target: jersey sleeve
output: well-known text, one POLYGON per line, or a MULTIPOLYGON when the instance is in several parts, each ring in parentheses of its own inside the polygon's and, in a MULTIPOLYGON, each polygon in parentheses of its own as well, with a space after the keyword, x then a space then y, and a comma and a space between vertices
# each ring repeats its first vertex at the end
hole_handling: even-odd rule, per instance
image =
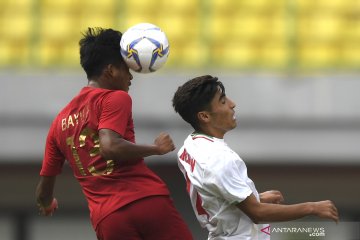
POLYGON ((125 134, 128 122, 132 115, 132 100, 130 96, 126 92, 120 91, 115 91, 105 96, 102 102, 102 110, 100 114, 99 123, 98 129, 110 129, 116 132, 122 136, 126 135, 125 134))
POLYGON ((208 169, 204 171, 204 186, 215 195, 222 198, 226 199, 229 203, 238 203, 244 200, 253 193, 251 189, 246 182, 244 174, 247 176, 246 169, 245 172, 241 165, 245 163, 241 162, 237 162, 234 160, 224 160, 218 159, 216 166, 211 167, 213 170, 208 169))
POLYGON ((64 164, 65 159, 63 155, 59 149, 56 143, 56 138, 55 140, 56 134, 54 133, 55 129, 55 124, 53 123, 49 130, 49 132, 46 140, 45 151, 44 157, 41 170, 40 173, 41 176, 55 176, 61 173, 63 164, 64 164))

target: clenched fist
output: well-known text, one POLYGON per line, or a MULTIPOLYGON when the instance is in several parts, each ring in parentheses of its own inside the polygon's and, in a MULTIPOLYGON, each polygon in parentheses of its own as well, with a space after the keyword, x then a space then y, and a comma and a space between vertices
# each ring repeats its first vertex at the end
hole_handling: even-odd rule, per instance
POLYGON ((339 220, 338 211, 336 207, 333 202, 329 200, 326 200, 324 201, 315 202, 314 205, 314 215, 315 215, 321 218, 325 218, 335 220, 333 221, 338 222, 339 220))
POLYGON ((155 139, 154 144, 157 146, 158 150, 158 154, 161 155, 165 154, 174 150, 175 150, 175 146, 169 134, 165 133, 160 133, 158 137, 155 139))

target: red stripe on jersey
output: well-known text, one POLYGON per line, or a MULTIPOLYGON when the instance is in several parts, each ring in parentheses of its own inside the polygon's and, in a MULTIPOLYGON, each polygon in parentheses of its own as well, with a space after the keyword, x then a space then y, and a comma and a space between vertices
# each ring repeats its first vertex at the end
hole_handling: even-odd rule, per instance
POLYGON ((208 219, 209 217, 209 215, 202 206, 202 200, 199 194, 197 192, 196 205, 197 213, 200 215, 206 215, 207 217, 208 219))
MULTIPOLYGON (((202 200, 199 194, 196 191, 196 210, 198 215, 206 215, 208 219, 209 217, 209 215, 202 206, 202 200)), ((188 173, 185 173, 186 185, 187 192, 190 194, 191 183, 189 178, 187 174, 188 173)))
POLYGON ((189 179, 187 174, 185 174, 186 180, 186 189, 189 194, 190 194, 190 188, 191 184, 190 179, 189 179))
POLYGON ((191 138, 194 140, 200 138, 202 138, 212 142, 215 142, 213 140, 204 136, 195 136, 191 138))

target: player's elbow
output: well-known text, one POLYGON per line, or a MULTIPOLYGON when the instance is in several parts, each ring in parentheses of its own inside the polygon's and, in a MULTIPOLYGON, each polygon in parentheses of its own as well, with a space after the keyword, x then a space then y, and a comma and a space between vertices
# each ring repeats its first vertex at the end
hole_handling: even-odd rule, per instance
POLYGON ((125 145, 118 142, 109 142, 108 144, 100 145, 100 147, 99 151, 100 155, 104 160, 108 160, 112 159, 113 160, 126 159, 126 147, 125 145))
POLYGON ((254 224, 259 224, 261 221, 261 217, 256 214, 250 214, 252 215, 249 214, 248 216, 254 224))
POLYGON ((103 159, 107 160, 112 159, 114 158, 115 146, 113 139, 109 138, 102 138, 101 140, 100 138, 99 151, 100 155, 103 159))
POLYGON ((105 146, 100 146, 99 152, 100 150, 100 155, 103 159, 107 160, 109 159, 113 159, 114 154, 112 148, 110 146, 104 145, 105 146))
POLYGON ((102 129, 99 133, 99 153, 102 158, 106 160, 114 159, 118 159, 122 157, 122 153, 123 153, 126 146, 123 144, 124 140, 116 133, 110 130, 106 129, 102 129))
POLYGON ((263 219, 262 218, 262 207, 261 205, 253 195, 251 195, 243 201, 238 204, 237 207, 250 218, 251 221, 256 224, 260 223, 263 219))
POLYGON ((254 224, 259 224, 263 219, 262 214, 259 208, 255 207, 257 208, 242 208, 242 209, 240 208, 250 219, 254 224))
POLYGON ((250 212, 247 212, 247 216, 251 219, 254 224, 258 224, 268 222, 269 220, 269 215, 263 208, 259 207, 260 208, 254 209, 250 212))

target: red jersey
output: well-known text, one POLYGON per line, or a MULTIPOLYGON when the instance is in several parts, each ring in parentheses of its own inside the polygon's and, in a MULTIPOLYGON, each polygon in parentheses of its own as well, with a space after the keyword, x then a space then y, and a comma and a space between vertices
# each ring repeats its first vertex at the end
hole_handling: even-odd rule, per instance
POLYGON ((75 176, 80 184, 88 202, 92 224, 95 230, 98 223, 110 213, 131 202, 151 195, 169 195, 169 191, 163 181, 147 167, 142 159, 132 160, 132 164, 121 165, 121 159, 104 160, 99 153, 99 140, 98 131, 103 128, 110 129, 118 133, 126 140, 135 143, 134 127, 132 116, 132 101, 127 92, 88 87, 84 87, 76 97, 60 112, 51 125, 46 142, 45 154, 40 176, 54 176, 60 174, 65 158, 69 163, 75 176))

